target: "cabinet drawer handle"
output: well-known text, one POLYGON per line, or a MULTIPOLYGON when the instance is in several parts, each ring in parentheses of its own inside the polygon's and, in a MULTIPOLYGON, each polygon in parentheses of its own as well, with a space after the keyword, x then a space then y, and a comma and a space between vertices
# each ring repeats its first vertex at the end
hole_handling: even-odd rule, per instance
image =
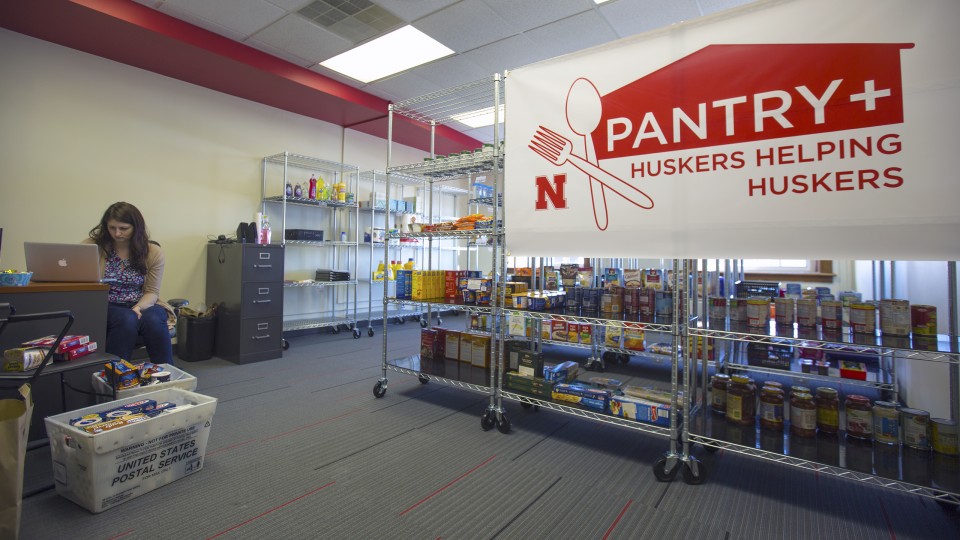
POLYGON ((262 260, 269 260, 271 257, 271 253, 267 252, 263 252, 259 253, 259 258, 262 260))
POLYGON ((267 269, 272 268, 272 266, 271 264, 261 265, 254 264, 253 267, 256 268, 262 268, 267 269))
POLYGON ((257 329, 258 331, 267 330, 269 327, 269 323, 258 323, 257 325, 257 329))
POLYGON ((252 303, 257 304, 262 304, 271 303, 271 299, 265 299, 263 300, 253 300, 252 303))
POLYGON ((258 294, 261 295, 266 295, 270 294, 270 288, 268 287, 260 287, 262 288, 258 288, 258 294))
POLYGON ((257 340, 268 339, 271 337, 270 334, 265 334, 267 335, 256 335, 251 337, 252 340, 257 340))

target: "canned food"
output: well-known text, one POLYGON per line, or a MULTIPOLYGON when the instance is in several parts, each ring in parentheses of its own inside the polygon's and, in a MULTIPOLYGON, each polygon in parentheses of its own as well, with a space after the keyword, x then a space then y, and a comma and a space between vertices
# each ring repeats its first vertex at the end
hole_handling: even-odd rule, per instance
POLYGON ((584 288, 581 300, 581 308, 586 311, 597 311, 600 307, 600 296, 602 289, 594 288, 584 288))
POLYGON ((873 411, 874 427, 874 439, 878 442, 889 444, 899 444, 899 413, 896 403, 887 401, 878 401, 874 403, 873 411))
POLYGON ((846 413, 846 431, 848 436, 863 439, 871 439, 873 436, 873 415, 870 401, 866 396, 852 394, 847 396, 844 405, 846 413))
POLYGON ((668 317, 673 315, 673 299, 671 291, 657 291, 655 294, 655 314, 658 316, 664 316, 668 317))
POLYGON ((729 307, 729 313, 730 321, 742 323, 747 321, 747 303, 746 299, 738 298, 731 298, 728 303, 729 307))
POLYGON ((835 300, 823 300, 820 302, 821 320, 823 329, 829 331, 838 331, 842 330, 843 324, 843 302, 835 300))
POLYGON ((912 305, 910 309, 911 323, 913 334, 927 336, 937 335, 937 320, 936 307, 929 305, 912 305))
POLYGON ((929 450, 930 446, 930 417, 929 412, 917 409, 907 408, 901 409, 901 421, 903 432, 903 441, 904 445, 914 448, 924 450, 929 450))
POLYGON ((817 301, 814 299, 798 299, 796 302, 796 320, 799 327, 815 327, 817 323, 817 301))
POLYGON ((766 327, 769 323, 769 298, 765 297, 751 297, 747 299, 747 325, 753 327, 766 327))
POLYGON ((566 290, 566 307, 569 309, 579 309, 581 306, 583 294, 583 289, 579 287, 574 287, 566 290))
POLYGON ((794 298, 779 297, 774 299, 775 313, 775 320, 777 325, 783 325, 785 326, 792 325, 795 321, 794 298))
POLYGON ((725 320, 727 315, 727 301, 726 297, 720 296, 710 296, 708 299, 708 309, 709 321, 722 324, 725 320))
POLYGON ((900 336, 905 336, 909 335, 911 326, 911 314, 909 302, 906 300, 888 299, 880 300, 879 313, 881 334, 887 335, 900 336))
POLYGON ((850 307, 850 325, 854 333, 865 334, 875 334, 876 328, 876 308, 873 304, 867 303, 853 303, 850 307))
POLYGON ((634 315, 638 314, 640 310, 640 304, 641 288, 626 288, 624 293, 623 304, 624 311, 629 314, 634 315))
POLYGON ((931 440, 934 451, 946 455, 958 455, 958 433, 957 422, 953 420, 939 418, 931 419, 931 440))

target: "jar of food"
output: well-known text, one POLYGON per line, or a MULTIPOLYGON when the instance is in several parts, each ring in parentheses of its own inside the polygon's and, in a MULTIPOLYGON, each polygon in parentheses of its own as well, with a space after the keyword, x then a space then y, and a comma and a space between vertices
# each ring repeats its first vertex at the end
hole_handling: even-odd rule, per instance
POLYGON ((839 430, 839 411, 840 405, 837 390, 827 387, 818 387, 816 391, 817 423, 817 428, 823 433, 837 434, 839 430))
POLYGON ((776 386, 765 385, 761 390, 760 401, 760 423, 762 428, 767 429, 782 431, 784 422, 784 393, 782 389, 776 386))
POLYGON ((861 395, 851 394, 846 397, 844 404, 846 415, 846 434, 849 436, 862 439, 873 439, 873 414, 870 399, 861 395))
POLYGON ((777 381, 769 380, 771 381, 764 381, 763 386, 766 387, 773 387, 781 390, 782 392, 784 389, 782 383, 781 383, 777 381))
POLYGON ((731 378, 725 374, 715 374, 711 379, 711 408, 715 413, 722 414, 726 414, 727 400, 727 388, 731 378))
POLYGON ((899 413, 898 404, 890 401, 876 401, 873 408, 874 430, 874 437, 877 442, 888 444, 899 444, 899 413))
POLYGON ((791 399, 790 404, 790 433, 796 436, 808 438, 816 436, 817 418, 816 404, 812 395, 804 392, 794 394, 791 399))
POLYGON ((752 379, 743 375, 731 375, 727 391, 726 416, 727 420, 735 424, 745 426, 754 425, 756 418, 756 400, 757 396, 756 387, 752 379))
POLYGON ((941 454, 953 456, 960 454, 960 450, 958 450, 958 423, 954 420, 939 418, 935 418, 931 420, 932 430, 932 446, 934 451, 941 454))
POLYGON ((804 386, 797 385, 791 387, 790 391, 791 399, 795 394, 805 393, 810 394, 812 393, 810 389, 804 386))

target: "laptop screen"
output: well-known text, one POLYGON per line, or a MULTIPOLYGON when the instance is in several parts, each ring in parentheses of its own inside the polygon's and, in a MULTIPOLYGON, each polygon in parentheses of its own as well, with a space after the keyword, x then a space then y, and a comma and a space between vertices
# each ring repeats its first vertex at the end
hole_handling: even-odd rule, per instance
POLYGON ((24 250, 27 270, 33 272, 32 281, 43 282, 72 282, 95 283, 101 281, 99 257, 99 248, 94 244, 75 244, 24 242, 24 250))

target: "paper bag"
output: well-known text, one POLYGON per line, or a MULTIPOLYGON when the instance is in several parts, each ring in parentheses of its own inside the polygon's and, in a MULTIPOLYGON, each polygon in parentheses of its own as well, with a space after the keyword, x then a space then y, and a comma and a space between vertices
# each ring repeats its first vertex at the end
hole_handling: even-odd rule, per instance
POLYGON ((21 513, 24 466, 26 448, 33 406, 30 384, 24 384, 18 389, 22 399, 16 398, 0 400, 0 540, 14 539, 18 537, 21 513))

